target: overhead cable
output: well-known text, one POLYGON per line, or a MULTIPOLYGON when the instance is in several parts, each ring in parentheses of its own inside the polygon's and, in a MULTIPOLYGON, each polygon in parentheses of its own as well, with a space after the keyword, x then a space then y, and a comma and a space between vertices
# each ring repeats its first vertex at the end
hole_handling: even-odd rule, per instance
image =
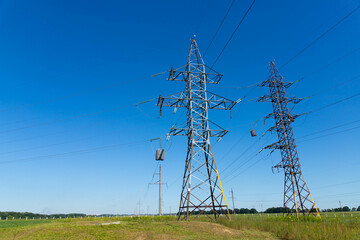
POLYGON ((253 0, 253 1, 247 10, 239 23, 233 32, 223 48, 222 49, 220 53, 217 57, 213 64, 212 64, 211 68, 215 67, 214 66, 217 62, 227 46, 230 42, 238 29, 243 22, 246 17, 253 6, 256 0, 253 0))
POLYGON ((291 62, 297 57, 304 52, 313 45, 317 42, 332 30, 358 10, 360 7, 360 5, 354 9, 349 13, 342 18, 328 29, 314 40, 307 45, 307 46, 302 49, 296 54, 286 62, 282 65, 281 65, 279 69, 281 69, 287 65, 291 62))

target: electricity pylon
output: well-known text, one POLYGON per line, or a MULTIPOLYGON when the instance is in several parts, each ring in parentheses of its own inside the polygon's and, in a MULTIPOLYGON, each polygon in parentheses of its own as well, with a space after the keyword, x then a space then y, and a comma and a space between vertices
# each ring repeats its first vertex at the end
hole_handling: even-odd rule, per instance
POLYGON ((175 70, 171 68, 168 80, 173 81, 184 81, 186 84, 186 90, 179 93, 164 97, 160 96, 157 105, 160 106, 160 116, 163 106, 173 107, 177 108, 182 107, 187 109, 187 119, 185 123, 178 126, 173 126, 170 130, 169 135, 180 135, 187 136, 188 141, 187 153, 178 215, 178 219, 189 219, 191 214, 195 215, 204 214, 211 218, 212 214, 215 220, 221 214, 225 214, 230 219, 228 207, 225 197, 216 165, 210 141, 210 137, 216 137, 220 139, 228 132, 209 120, 208 113, 208 109, 214 109, 231 110, 236 103, 228 99, 219 96, 208 91, 206 87, 207 83, 217 84, 223 76, 205 65, 198 48, 195 39, 191 39, 190 49, 187 60, 187 64, 183 67, 175 70), (216 129, 210 127, 215 125, 216 129))
POLYGON ((275 165, 274 168, 283 168, 285 173, 284 190, 284 215, 291 215, 295 213, 297 217, 299 217, 299 213, 305 216, 315 213, 320 217, 320 215, 309 189, 302 174, 294 136, 292 127, 292 123, 299 115, 292 115, 289 109, 288 103, 298 104, 302 99, 294 97, 288 97, 286 94, 286 88, 290 87, 293 83, 289 82, 284 82, 282 77, 275 65, 274 61, 270 61, 270 77, 259 85, 265 87, 269 87, 270 91, 270 95, 266 95, 259 98, 258 101, 267 102, 272 102, 273 112, 264 118, 274 117, 275 121, 275 126, 271 127, 268 131, 276 131, 278 136, 278 142, 269 145, 264 148, 269 149, 280 149, 282 160, 279 164, 275 165))

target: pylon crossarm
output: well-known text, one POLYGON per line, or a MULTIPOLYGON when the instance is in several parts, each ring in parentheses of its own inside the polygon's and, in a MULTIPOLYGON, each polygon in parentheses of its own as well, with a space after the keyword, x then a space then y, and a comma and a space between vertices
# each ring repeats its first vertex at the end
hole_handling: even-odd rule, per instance
POLYGON ((185 91, 181 92, 166 96, 165 97, 159 96, 158 101, 156 105, 157 106, 164 107, 162 106, 171 107, 177 107, 175 108, 182 107, 187 107, 187 101, 185 91))
POLYGON ((178 70, 171 69, 168 77, 167 80, 172 81, 187 81, 189 76, 190 75, 194 76, 195 75, 199 75, 200 72, 200 77, 205 77, 206 79, 206 83, 214 84, 218 84, 220 81, 223 75, 218 73, 214 70, 204 64, 195 64, 191 62, 190 61, 190 65, 187 65, 183 67, 176 69, 178 70), (177 69, 182 69, 180 68, 184 68, 183 70, 179 70, 177 69), (189 71, 189 66, 191 69, 191 71, 189 71))
POLYGON ((279 142, 274 142, 276 143, 273 143, 263 148, 266 149, 280 149, 281 147, 279 142))
POLYGON ((236 102, 218 95, 208 91, 206 91, 209 104, 209 109, 215 109, 230 110, 235 106, 236 102))

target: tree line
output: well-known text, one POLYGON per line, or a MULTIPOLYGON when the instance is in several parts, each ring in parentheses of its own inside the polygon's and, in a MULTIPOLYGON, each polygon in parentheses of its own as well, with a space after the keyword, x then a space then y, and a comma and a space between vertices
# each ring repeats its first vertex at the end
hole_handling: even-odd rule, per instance
POLYGON ((37 218, 35 219, 42 218, 67 218, 67 217, 71 218, 78 217, 83 217, 87 215, 85 214, 78 213, 62 214, 52 214, 50 215, 33 213, 29 212, 0 212, 0 215, 1 219, 6 219, 6 218, 10 219, 15 218, 15 219, 24 218, 30 218, 28 219, 37 218))

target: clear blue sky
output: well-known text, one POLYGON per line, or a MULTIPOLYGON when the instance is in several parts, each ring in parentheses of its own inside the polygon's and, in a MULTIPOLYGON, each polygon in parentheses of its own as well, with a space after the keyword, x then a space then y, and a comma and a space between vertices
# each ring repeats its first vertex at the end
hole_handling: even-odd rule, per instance
MULTIPOLYGON (((1 211, 29 211, 43 213, 56 213, 81 212, 90 214, 109 213, 133 213, 141 200, 142 213, 155 212, 157 208, 157 186, 147 187, 157 164, 148 139, 164 135, 173 124, 184 120, 185 112, 180 110, 174 115, 171 109, 164 109, 164 116, 158 120, 158 111, 153 102, 141 105, 144 114, 134 107, 127 107, 109 111, 103 111, 184 90, 184 83, 165 81, 166 75, 150 76, 185 64, 191 37, 196 31, 199 49, 204 52, 231 1, 51 1, 15 1, 5 0, 0 2, 0 77, 2 85, 0 89, 0 125, 1 211), (124 84, 97 91, 90 90, 120 83, 124 84), (31 105, 54 98, 60 99, 31 105)), ((298 2, 282 1, 257 1, 215 67, 224 76, 219 86, 208 86, 211 91, 235 100, 246 95, 249 89, 235 89, 230 87, 247 86, 268 78, 268 62, 274 58, 280 66, 358 5, 360 1, 307 1, 298 2)), ((360 119, 360 98, 354 98, 301 118, 293 125, 304 176, 319 208, 338 207, 338 200, 351 207, 360 205, 360 178, 358 172, 360 165, 360 128, 308 141, 311 137, 300 138, 311 133, 360 119)), ((227 198, 232 187, 236 198, 236 207, 254 207, 259 210, 282 205, 283 173, 273 174, 270 167, 281 160, 278 151, 264 160, 267 150, 254 157, 262 147, 276 140, 276 135, 265 136, 261 141, 250 137, 249 124, 272 111, 270 103, 244 102, 235 107, 232 120, 228 112, 211 111, 210 116, 212 120, 230 131, 218 144, 214 139, 214 152, 227 198), (229 169, 222 170, 235 161, 229 169)), ((305 78, 289 90, 289 94, 305 97, 322 90, 326 90, 296 106, 294 112, 303 113, 355 94, 360 91, 359 79, 335 88, 326 89, 360 74, 360 51, 355 52, 326 68, 322 68, 343 55, 360 47, 360 12, 356 12, 280 71, 290 81, 305 78)), ((173 137, 166 145, 166 159, 163 165, 163 181, 168 183, 169 188, 163 191, 163 210, 175 212, 178 205, 186 151, 186 137, 173 137)), ((252 1, 238 1, 234 6, 205 58, 206 64, 211 65, 252 1)), ((268 89, 256 88, 248 94, 247 100, 266 94, 268 89)), ((264 126, 261 120, 254 127, 260 134, 274 123, 270 119, 264 126)), ((314 137, 359 126, 359 122, 312 136, 314 137)))

